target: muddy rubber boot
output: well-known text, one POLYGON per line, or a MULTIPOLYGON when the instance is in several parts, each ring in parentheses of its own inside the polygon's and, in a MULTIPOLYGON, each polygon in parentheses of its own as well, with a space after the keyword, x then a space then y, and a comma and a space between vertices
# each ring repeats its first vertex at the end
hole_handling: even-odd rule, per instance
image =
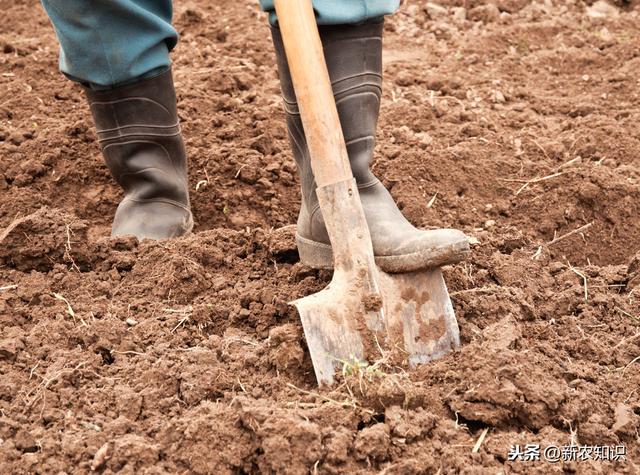
POLYGON ((85 90, 96 126, 101 149, 112 175, 124 191, 124 198, 117 208, 112 227, 112 236, 134 235, 139 239, 160 239, 178 237, 190 231, 194 225, 189 202, 186 155, 177 115, 176 98, 171 73, 169 69, 160 75, 128 85, 105 91, 85 90))
MULTIPOLYGON (((376 263, 386 272, 407 272, 459 262, 469 253, 468 239, 462 232, 453 229, 419 230, 406 220, 383 185, 369 169, 374 150, 376 129, 380 104, 382 80, 382 41, 383 21, 376 21, 358 25, 320 26, 320 35, 353 174, 357 182, 362 204, 370 231, 376 263)), ((331 268, 333 264, 330 242, 321 213, 304 132, 279 30, 275 26, 272 31, 277 58, 289 135, 300 176, 302 192, 302 204, 297 224, 296 239, 301 261, 307 265, 317 268, 331 268)))

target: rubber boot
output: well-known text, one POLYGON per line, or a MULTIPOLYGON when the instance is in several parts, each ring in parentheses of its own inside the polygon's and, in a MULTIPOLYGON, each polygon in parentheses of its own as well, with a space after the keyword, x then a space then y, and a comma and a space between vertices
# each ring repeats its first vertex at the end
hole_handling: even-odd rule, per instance
POLYGON ((112 226, 112 236, 134 235, 139 239, 161 239, 177 237, 189 232, 194 226, 189 202, 186 155, 178 119, 175 93, 171 71, 167 71, 158 76, 142 80, 133 84, 102 91, 84 88, 96 126, 100 146, 111 174, 124 191, 124 198, 118 206, 112 226))
MULTIPOLYGON (((373 154, 382 87, 382 40, 383 22, 379 20, 358 25, 320 26, 320 35, 353 174, 357 182, 362 204, 370 231, 376 263, 385 272, 405 272, 436 267, 461 261, 469 252, 468 238, 461 232, 453 229, 419 230, 409 223, 399 210, 390 194, 369 168, 373 154)), ((297 224, 296 239, 301 261, 314 268, 332 268, 333 261, 330 243, 318 202, 315 184, 302 123, 279 30, 272 26, 272 34, 276 52, 289 136, 300 175, 302 194, 302 204, 297 224)))

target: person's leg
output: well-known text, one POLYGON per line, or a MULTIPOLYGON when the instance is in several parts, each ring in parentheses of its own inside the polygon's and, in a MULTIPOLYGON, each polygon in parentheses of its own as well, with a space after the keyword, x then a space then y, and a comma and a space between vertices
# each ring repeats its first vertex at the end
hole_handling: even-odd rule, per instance
MULTIPOLYGON (((382 88, 382 17, 353 25, 319 26, 326 60, 353 173, 359 188, 359 192, 370 231, 376 263, 384 270, 390 272, 406 272, 458 262, 468 254, 469 246, 466 235, 454 229, 418 230, 407 221, 397 207, 388 191, 369 169, 373 155, 382 88)), ((332 251, 316 194, 316 186, 310 164, 309 153, 279 30, 275 25, 272 30, 287 118, 287 124, 294 154, 301 175, 302 203, 297 226, 296 239, 301 259, 306 265, 323 268, 332 266, 332 251)))
POLYGON ((181 135, 171 70, 167 70, 159 76, 143 79, 125 86, 99 91, 85 89, 97 130, 99 142, 107 164, 113 176, 124 191, 124 198, 118 206, 112 226, 112 236, 133 235, 139 238, 159 239, 177 237, 190 231, 193 223, 189 200, 186 153, 181 135))
POLYGON ((186 155, 178 120, 175 94, 170 67, 169 52, 176 44, 177 34, 171 25, 172 5, 169 0, 44 0, 43 4, 53 23, 61 45, 60 69, 70 78, 83 84, 96 126, 101 149, 111 173, 124 191, 124 198, 118 207, 112 227, 112 235, 134 235, 140 238, 158 239, 176 237, 191 230, 193 222, 189 204, 186 155))

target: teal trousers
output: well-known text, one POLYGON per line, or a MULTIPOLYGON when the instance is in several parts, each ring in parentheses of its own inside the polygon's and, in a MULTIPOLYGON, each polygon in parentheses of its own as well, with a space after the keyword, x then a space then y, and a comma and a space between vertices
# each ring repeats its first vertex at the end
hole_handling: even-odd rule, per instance
MULTIPOLYGON (((96 89, 107 89, 161 73, 170 66, 169 52, 176 46, 178 35, 172 24, 172 0, 42 0, 43 5, 53 25, 60 44, 60 70, 71 79, 96 89)), ((319 24, 347 24, 360 22, 392 13, 399 7, 399 0, 312 0, 319 24)), ((272 0, 260 0, 260 6, 268 14, 272 24, 277 21, 272 0)))
MULTIPOLYGON (((327 25, 338 25, 358 23, 371 19, 383 16, 395 12, 399 6, 400 0, 313 0, 313 4, 318 24, 327 25)), ((268 12, 271 24, 275 24, 277 20, 274 9, 274 0, 260 0, 260 5, 263 11, 268 12)))

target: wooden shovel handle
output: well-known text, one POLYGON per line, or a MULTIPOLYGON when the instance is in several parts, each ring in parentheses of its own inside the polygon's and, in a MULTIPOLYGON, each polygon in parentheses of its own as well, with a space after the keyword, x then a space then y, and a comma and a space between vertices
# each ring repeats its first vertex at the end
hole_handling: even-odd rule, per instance
POLYGON ((275 0, 275 6, 284 46, 311 158, 311 164, 317 186, 320 187, 352 179, 352 173, 337 110, 311 0, 275 0))

